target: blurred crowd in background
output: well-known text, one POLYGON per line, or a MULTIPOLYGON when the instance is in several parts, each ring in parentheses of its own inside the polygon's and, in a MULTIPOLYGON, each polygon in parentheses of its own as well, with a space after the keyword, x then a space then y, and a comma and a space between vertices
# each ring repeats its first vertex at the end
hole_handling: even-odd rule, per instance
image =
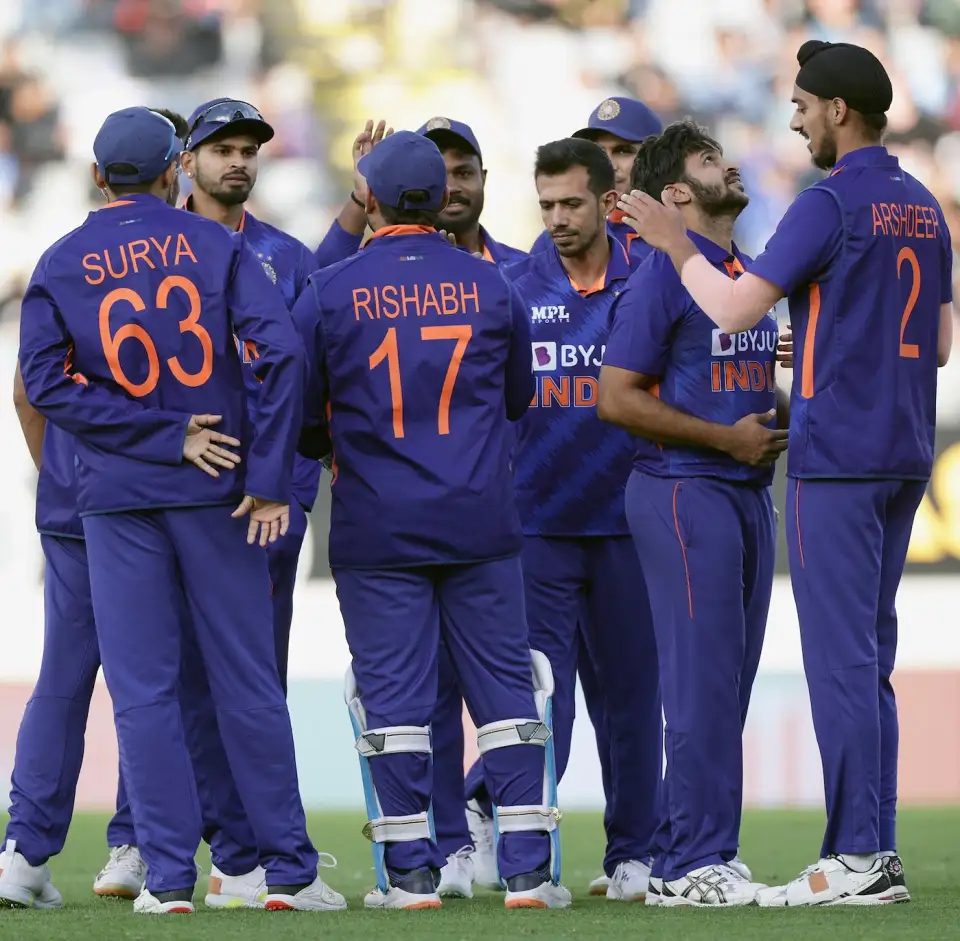
MULTIPOLYGON (((249 208, 315 247, 351 190, 351 142, 367 118, 385 118, 395 127, 416 128, 436 114, 464 120, 476 131, 489 172, 484 222, 496 238, 526 249, 541 229, 531 171, 536 146, 582 127, 593 107, 610 94, 639 96, 667 122, 690 114, 709 127, 739 164, 752 203, 738 223, 738 242, 749 253, 758 252, 798 190, 817 178, 804 144, 788 129, 796 49, 808 37, 868 45, 887 65, 896 88, 887 141, 905 167, 929 186, 942 203, 956 244, 960 248, 960 0, 1 0, 0 5, 0 327, 5 351, 15 338, 20 296, 40 252, 103 201, 88 177, 92 139, 107 113, 134 103, 189 112, 202 101, 224 94, 253 102, 278 131, 263 151, 261 176, 249 208)), ((941 420, 960 424, 960 368, 955 363, 942 378, 941 420)))

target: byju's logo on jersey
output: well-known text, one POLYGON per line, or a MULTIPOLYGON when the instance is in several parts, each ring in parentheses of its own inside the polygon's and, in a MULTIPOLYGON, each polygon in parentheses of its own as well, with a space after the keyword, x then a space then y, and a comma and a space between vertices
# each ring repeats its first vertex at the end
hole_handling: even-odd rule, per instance
POLYGON ((533 371, 554 371, 557 367, 557 343, 552 342, 535 342, 532 344, 533 360, 533 371))
POLYGON ((570 318, 569 312, 565 312, 565 305, 547 305, 549 306, 531 307, 532 321, 537 323, 542 322, 552 323, 555 322, 569 322, 570 318))
POLYGON ((712 347, 711 352, 713 356, 731 356, 735 351, 735 344, 733 339, 729 334, 725 333, 718 329, 712 330, 712 347))

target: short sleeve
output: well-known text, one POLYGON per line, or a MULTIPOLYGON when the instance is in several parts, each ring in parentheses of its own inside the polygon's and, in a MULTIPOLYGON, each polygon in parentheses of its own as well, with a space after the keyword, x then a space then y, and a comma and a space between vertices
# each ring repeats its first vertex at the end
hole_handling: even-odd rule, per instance
POLYGON ((684 293, 674 270, 656 262, 661 258, 653 258, 648 260, 628 281, 627 289, 618 298, 611 313, 612 324, 603 359, 604 364, 652 376, 662 376, 666 367, 675 326, 685 313, 684 293))
POLYGON ((797 289, 814 281, 840 253, 843 244, 842 219, 840 208, 831 194, 825 190, 812 187, 801 193, 787 211, 763 251, 748 268, 750 274, 758 276, 778 287, 785 295, 789 295, 797 289))

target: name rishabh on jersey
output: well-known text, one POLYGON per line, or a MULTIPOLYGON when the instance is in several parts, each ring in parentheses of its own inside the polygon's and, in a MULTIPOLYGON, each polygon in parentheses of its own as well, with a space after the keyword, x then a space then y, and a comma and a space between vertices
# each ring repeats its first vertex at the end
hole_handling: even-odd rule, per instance
POLYGON ((599 373, 604 354, 611 307, 630 275, 630 261, 622 244, 609 237, 611 253, 607 270, 598 283, 584 287, 572 283, 554 246, 504 270, 520 294, 529 313, 536 392, 530 409, 519 424, 514 461, 518 507, 524 534, 561 537, 626 535, 628 530, 624 514, 624 491, 634 447, 630 435, 599 420, 596 414, 599 373))

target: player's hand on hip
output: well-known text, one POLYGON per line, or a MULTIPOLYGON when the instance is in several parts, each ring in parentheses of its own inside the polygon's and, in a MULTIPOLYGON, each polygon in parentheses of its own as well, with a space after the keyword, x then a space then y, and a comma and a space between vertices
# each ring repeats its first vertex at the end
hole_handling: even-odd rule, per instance
POLYGON ((263 547, 286 534, 289 526, 289 505, 245 495, 239 507, 231 514, 234 519, 249 515, 247 543, 253 545, 257 540, 259 532, 259 544, 263 547))
POLYGON ((394 128, 386 126, 386 122, 382 119, 374 126, 374 121, 368 118, 364 129, 355 139, 353 145, 354 180, 354 194, 361 203, 365 200, 368 189, 366 180, 356 167, 360 159, 371 151, 373 147, 387 137, 394 133, 394 128))
POLYGON ((618 202, 618 208, 624 212, 624 221, 632 227, 646 243, 655 248, 667 251, 678 243, 686 238, 686 227, 681 214, 666 191, 662 194, 663 203, 657 200, 640 190, 635 190, 621 196, 618 202))
POLYGON ((219 477, 218 467, 230 470, 241 462, 241 456, 227 449, 240 447, 241 443, 238 439, 212 430, 212 426, 217 425, 222 419, 222 415, 192 415, 187 427, 183 448, 183 458, 212 477, 219 477))
POLYGON ((785 368, 792 369, 794 364, 793 341, 793 336, 792 331, 788 331, 780 335, 776 353, 776 361, 785 368))
POLYGON ((737 461, 754 466, 761 466, 773 464, 788 445, 788 430, 765 427, 776 418, 776 410, 772 409, 766 413, 746 415, 731 427, 727 446, 724 450, 737 461))

